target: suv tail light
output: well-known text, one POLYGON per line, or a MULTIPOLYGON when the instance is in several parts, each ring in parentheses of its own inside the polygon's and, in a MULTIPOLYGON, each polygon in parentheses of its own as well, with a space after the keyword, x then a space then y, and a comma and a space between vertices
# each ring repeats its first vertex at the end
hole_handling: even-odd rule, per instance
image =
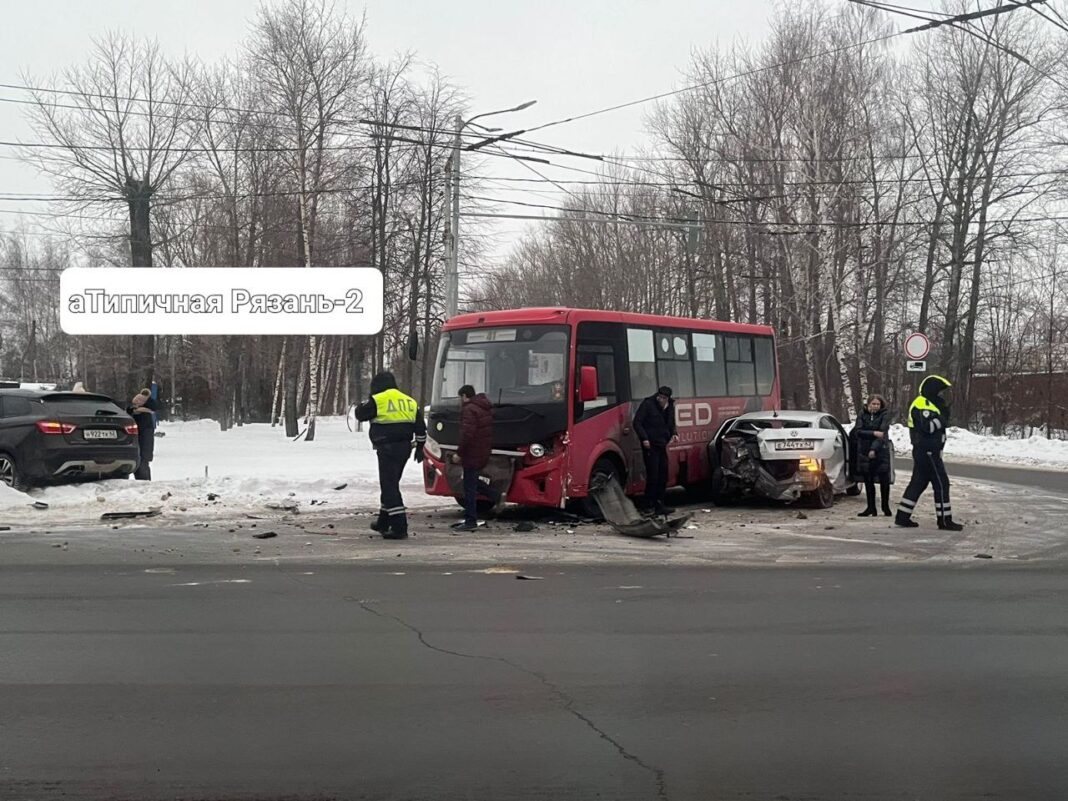
POLYGON ((137 435, 138 431, 138 426, 135 422, 130 424, 127 424, 124 428, 126 434, 132 436, 137 435))
POLYGON ((76 426, 72 424, 55 421, 42 420, 38 420, 35 424, 38 430, 45 434, 69 434, 75 432, 76 426))

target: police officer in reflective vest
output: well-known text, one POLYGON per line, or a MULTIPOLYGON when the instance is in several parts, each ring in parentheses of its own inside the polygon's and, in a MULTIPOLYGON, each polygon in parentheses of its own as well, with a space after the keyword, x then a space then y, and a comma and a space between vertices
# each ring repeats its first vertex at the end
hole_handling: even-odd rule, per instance
POLYGON ((948 478, 942 457, 942 452, 946 439, 946 428, 948 424, 948 405, 940 395, 951 386, 950 382, 941 376, 932 375, 924 378, 920 385, 919 394, 910 407, 907 421, 913 448, 913 468, 912 477, 898 508, 895 521, 898 526, 913 527, 919 526, 911 517, 920 496, 929 484, 933 486, 938 528, 951 531, 962 531, 963 526, 953 521, 948 478))
POLYGON ((424 457, 423 449, 426 438, 425 423, 415 400, 397 389, 396 379, 391 372, 381 372, 371 380, 371 399, 357 407, 356 418, 361 421, 370 421, 370 440, 377 453, 381 494, 381 504, 377 520, 371 524, 371 529, 381 533, 384 539, 405 539, 408 535, 407 517, 399 484, 405 466, 415 444, 414 462, 421 463, 424 457))

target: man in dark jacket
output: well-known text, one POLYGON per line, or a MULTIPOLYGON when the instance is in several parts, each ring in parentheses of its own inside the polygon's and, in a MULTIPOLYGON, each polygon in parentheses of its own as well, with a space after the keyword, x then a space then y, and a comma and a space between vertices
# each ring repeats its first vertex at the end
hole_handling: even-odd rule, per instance
POLYGON ((381 502, 378 518, 371 526, 372 530, 379 531, 384 539, 405 539, 409 535, 406 511, 399 486, 404 468, 415 444, 414 462, 422 462, 424 457, 423 449, 426 438, 425 422, 415 400, 398 389, 395 377, 391 372, 381 372, 371 380, 371 399, 357 407, 356 418, 361 421, 370 421, 369 437, 378 457, 381 502))
POLYGON ((655 514, 667 514, 673 511, 664 504, 668 475, 668 464, 667 445, 677 439, 674 402, 672 398, 672 388, 661 385, 656 394, 643 400, 633 419, 634 430, 642 444, 646 475, 645 502, 655 514))
POLYGON ((151 481, 151 462, 154 456, 155 422, 154 412, 158 409, 156 402, 152 399, 150 390, 142 389, 132 400, 131 406, 127 408, 127 413, 132 416, 138 427, 139 463, 134 473, 135 480, 151 481))
POLYGON ((457 451, 452 458, 453 462, 462 465, 463 472, 465 519, 451 527, 458 530, 472 531, 477 529, 477 499, 480 491, 496 502, 500 500, 499 495, 488 483, 480 479, 480 473, 489 462, 492 448, 493 418, 492 404, 484 393, 476 393, 472 386, 466 385, 459 389, 461 405, 460 436, 457 451))
POLYGON ((917 528, 918 524, 910 518, 920 496, 930 483, 933 487, 938 528, 953 531, 963 531, 963 526, 953 521, 949 490, 949 481, 942 457, 948 423, 948 405, 940 395, 951 386, 950 382, 941 376, 930 375, 924 378, 920 385, 919 394, 910 407, 907 421, 913 448, 913 471, 911 480, 903 495, 895 519, 896 525, 917 528))

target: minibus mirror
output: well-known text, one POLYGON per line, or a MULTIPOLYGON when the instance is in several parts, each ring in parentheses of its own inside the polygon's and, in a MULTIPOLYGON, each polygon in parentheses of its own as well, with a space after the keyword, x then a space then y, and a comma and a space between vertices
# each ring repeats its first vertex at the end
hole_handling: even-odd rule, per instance
POLYGON ((582 366, 580 369, 580 378, 579 401, 584 404, 595 400, 599 397, 597 368, 593 366, 582 366))

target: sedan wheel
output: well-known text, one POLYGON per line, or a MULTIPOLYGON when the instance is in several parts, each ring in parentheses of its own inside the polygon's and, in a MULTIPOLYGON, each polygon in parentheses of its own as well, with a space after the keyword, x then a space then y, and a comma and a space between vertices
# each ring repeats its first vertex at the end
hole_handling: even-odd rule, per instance
POLYGON ((809 501, 813 507, 823 509, 832 508, 834 501, 834 490, 833 486, 828 478, 824 475, 817 490, 808 493, 809 501))

